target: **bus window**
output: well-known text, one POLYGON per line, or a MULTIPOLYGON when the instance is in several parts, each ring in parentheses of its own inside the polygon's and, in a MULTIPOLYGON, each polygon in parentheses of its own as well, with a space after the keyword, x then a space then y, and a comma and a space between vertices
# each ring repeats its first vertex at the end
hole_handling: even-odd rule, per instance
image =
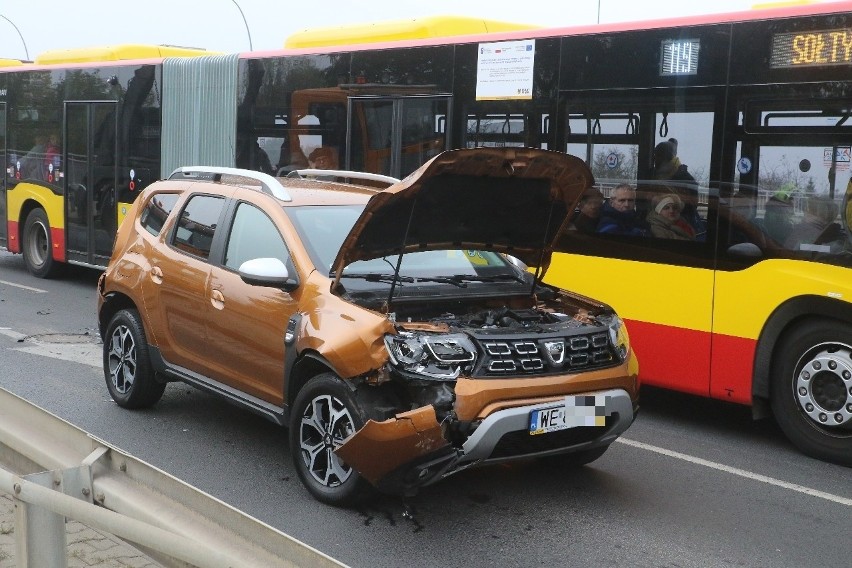
POLYGON ((527 131, 526 118, 521 114, 508 114, 468 114, 465 133, 466 137, 465 147, 469 148, 480 147, 526 147, 524 136, 527 131))

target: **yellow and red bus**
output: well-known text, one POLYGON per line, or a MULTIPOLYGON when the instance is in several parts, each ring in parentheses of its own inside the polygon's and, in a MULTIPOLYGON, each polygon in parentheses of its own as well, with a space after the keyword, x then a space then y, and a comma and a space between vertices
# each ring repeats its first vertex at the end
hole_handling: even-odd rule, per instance
POLYGON ((852 2, 846 1, 667 20, 553 29, 479 25, 354 27, 293 36, 281 50, 214 56, 106 63, 14 66, 0 70, 0 152, 7 166, 2 192, 0 245, 27 254, 28 225, 21 212, 43 210, 52 260, 104 266, 112 240, 103 222, 118 224, 131 179, 137 186, 186 164, 236 165, 276 173, 299 167, 316 148, 327 148, 341 167, 403 177, 441 150, 477 146, 527 146, 574 154, 586 158, 606 199, 623 182, 637 189, 634 207, 643 220, 672 192, 690 206, 692 238, 662 238, 645 227, 635 235, 574 231, 553 256, 546 280, 609 302, 628 320, 644 383, 751 406, 758 417, 773 414, 791 441, 808 455, 852 466, 852 296, 849 187, 852 123, 852 2), (63 138, 60 185, 17 181, 17 163, 36 136, 30 126, 49 118, 63 138), (98 178, 98 130, 116 132, 114 181, 102 192, 69 173, 72 162, 85 163, 92 180, 98 178), (689 178, 672 179, 653 159, 657 148, 667 149, 670 165, 688 166, 689 178), (153 71, 135 106, 120 103, 131 91, 130 78, 153 71), (81 228, 94 255, 84 257, 72 244, 81 228), (90 132, 88 154, 72 147, 80 131, 90 132), (58 106, 33 107, 37 97, 63 102, 58 106), (135 135, 145 151, 128 150, 135 135), (82 221, 77 217, 78 201, 87 206, 82 221))

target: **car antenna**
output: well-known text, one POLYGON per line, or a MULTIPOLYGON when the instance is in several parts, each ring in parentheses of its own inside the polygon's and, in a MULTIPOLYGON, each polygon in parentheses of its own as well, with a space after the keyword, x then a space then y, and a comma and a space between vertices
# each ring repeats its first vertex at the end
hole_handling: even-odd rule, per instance
POLYGON ((389 313, 391 310, 392 300, 401 267, 402 258, 404 254, 405 246, 412 222, 416 203, 418 202, 416 196, 411 205, 409 216, 401 245, 399 254, 396 265, 394 269, 394 276, 392 280, 387 301, 388 311, 389 313))
POLYGON ((536 268, 530 292, 530 296, 534 296, 539 277, 541 273, 545 251, 547 244, 547 237, 550 225, 552 221, 555 202, 551 201, 550 209, 549 209, 547 222, 544 227, 545 227, 539 261, 536 268))

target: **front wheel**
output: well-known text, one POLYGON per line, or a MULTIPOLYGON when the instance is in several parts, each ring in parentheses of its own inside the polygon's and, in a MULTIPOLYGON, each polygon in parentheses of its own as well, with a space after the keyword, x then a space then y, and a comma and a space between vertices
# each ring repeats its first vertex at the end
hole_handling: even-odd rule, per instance
POLYGON ((371 486, 352 468, 334 454, 334 450, 364 425, 364 418, 349 388, 333 373, 324 373, 310 380, 298 394, 293 405, 289 433, 290 450, 294 465, 302 482, 317 500, 335 506, 352 506, 364 500, 371 493, 371 486))
POLYGON ((771 405, 777 422, 788 438, 804 453, 816 458, 852 467, 852 326, 839 322, 823 320, 809 320, 788 332, 779 343, 776 352, 778 357, 773 366, 771 393, 771 405))
POLYGON ((53 246, 50 227, 47 216, 44 210, 40 208, 35 208, 28 214, 25 221, 22 242, 22 251, 26 265, 30 273, 39 278, 50 278, 58 275, 62 265, 53 259, 52 252, 53 246))
POLYGON ((157 381, 150 361, 148 345, 139 314, 136 310, 125 309, 115 313, 108 326, 104 340, 103 359, 104 375, 109 392, 114 401, 123 408, 134 409, 150 407, 162 398, 166 383, 157 381))

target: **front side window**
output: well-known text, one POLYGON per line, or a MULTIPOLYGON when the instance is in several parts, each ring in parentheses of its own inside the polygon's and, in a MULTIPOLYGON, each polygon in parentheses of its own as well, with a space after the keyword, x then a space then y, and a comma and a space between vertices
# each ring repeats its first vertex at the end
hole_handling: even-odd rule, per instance
POLYGON ((206 260, 209 256, 216 228, 225 202, 224 198, 205 195, 195 195, 189 199, 178 221, 173 240, 173 245, 178 249, 206 260))
POLYGON ((282 237, 271 219, 262 211, 256 207, 246 203, 242 203, 238 206, 226 247, 224 263, 226 267, 236 270, 245 262, 257 258, 276 258, 287 264, 289 257, 289 253, 282 237))

